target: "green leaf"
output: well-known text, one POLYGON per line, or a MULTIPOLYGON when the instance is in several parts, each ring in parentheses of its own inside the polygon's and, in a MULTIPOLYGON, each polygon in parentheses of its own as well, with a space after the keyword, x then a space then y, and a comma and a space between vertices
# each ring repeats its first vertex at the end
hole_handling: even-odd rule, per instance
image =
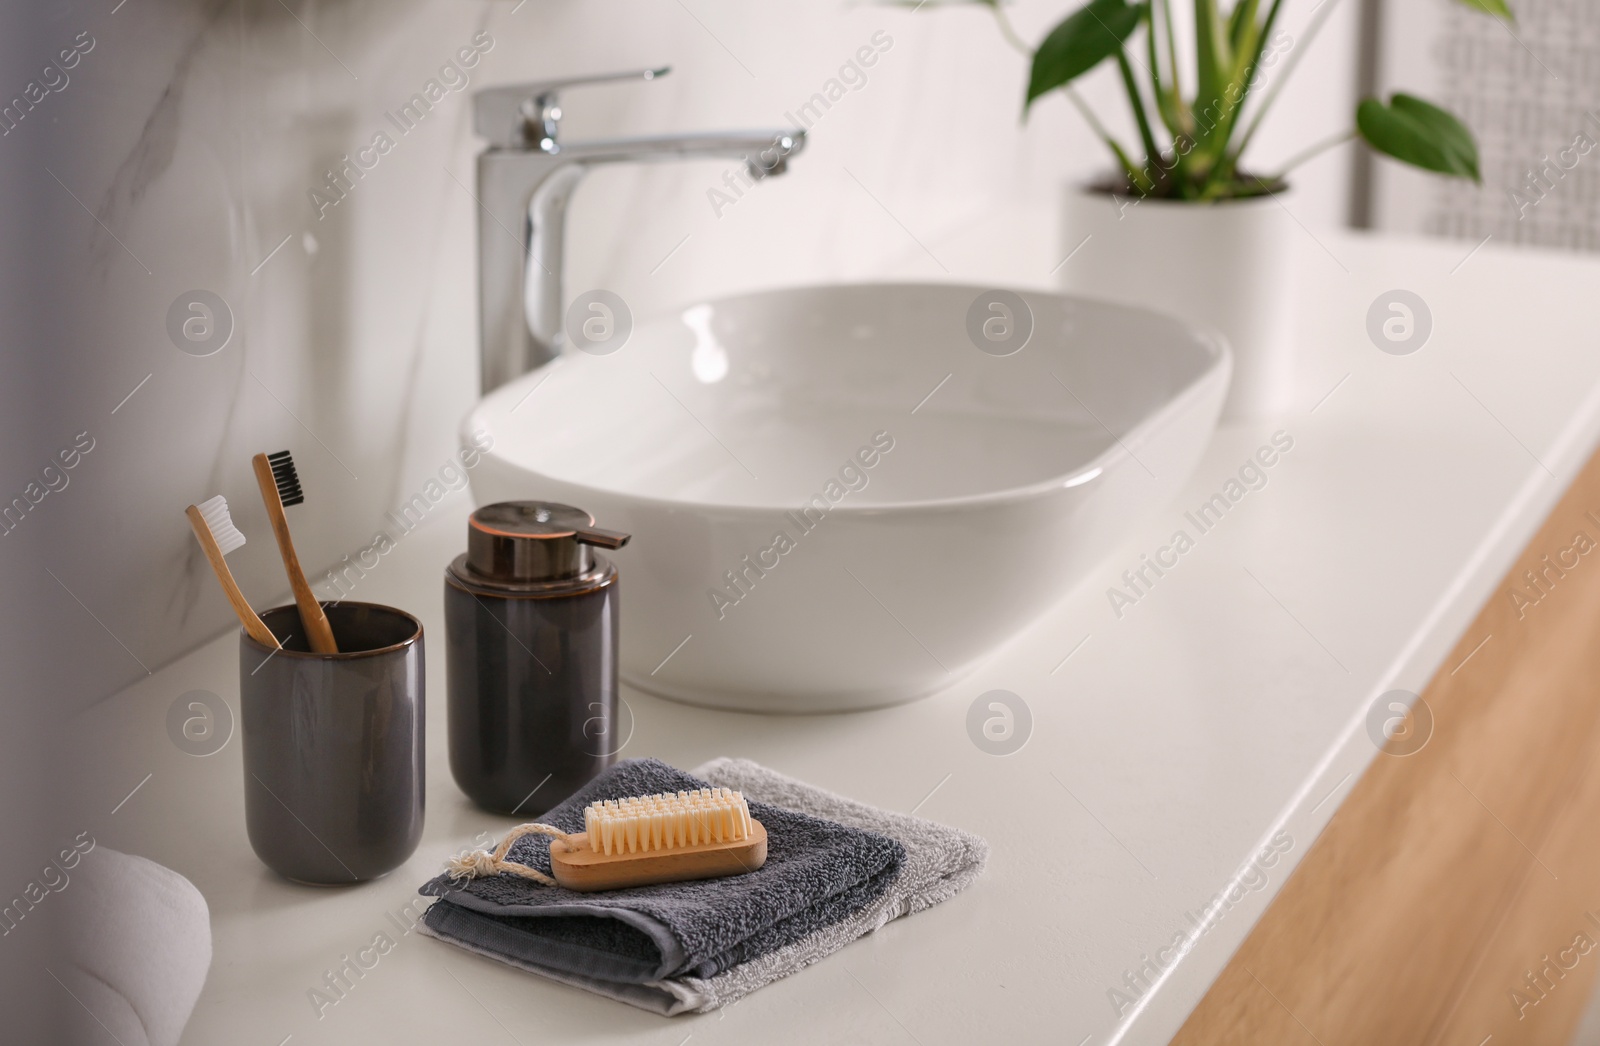
POLYGON ((1477 147, 1469 130, 1454 115, 1413 96, 1396 93, 1387 106, 1375 97, 1364 100, 1357 109, 1357 128, 1363 139, 1378 152, 1421 169, 1480 182, 1477 147))
POLYGON ((1514 22, 1514 16, 1505 0, 1460 0, 1464 5, 1489 14, 1499 17, 1508 22, 1514 22))
POLYGON ((1070 82, 1121 50, 1123 43, 1140 24, 1144 9, 1143 4, 1130 4, 1125 0, 1092 0, 1059 23, 1043 41, 1034 55, 1025 108, 1041 95, 1070 82))
POLYGON ((1445 149, 1459 160, 1474 181, 1481 181, 1477 145, 1469 129, 1451 113, 1412 95, 1397 93, 1391 97, 1391 107, 1398 112, 1404 113, 1431 129, 1445 149))

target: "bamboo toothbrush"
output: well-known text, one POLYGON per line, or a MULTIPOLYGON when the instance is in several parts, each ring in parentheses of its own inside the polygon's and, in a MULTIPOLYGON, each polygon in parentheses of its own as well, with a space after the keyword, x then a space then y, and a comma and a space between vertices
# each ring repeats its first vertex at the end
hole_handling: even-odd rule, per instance
POLYGON ((304 497, 290 451, 285 450, 270 455, 257 453, 252 460, 257 481, 281 555, 285 569, 311 649, 317 653, 338 653, 338 648, 326 615, 305 577, 293 545, 284 508, 303 503, 304 497))
POLYGON ((742 793, 726 788, 703 788, 699 790, 593 802, 584 809, 585 830, 571 834, 545 824, 529 823, 513 828, 494 851, 466 851, 449 861, 450 874, 457 880, 506 873, 576 891, 587 892, 749 873, 762 867, 767 857, 767 834, 763 825, 752 817, 742 793), (549 855, 553 878, 538 870, 507 859, 512 843, 528 833, 551 836, 549 855))
POLYGON ((277 649, 282 645, 249 605, 223 559, 228 553, 244 545, 247 539, 232 523, 226 501, 220 494, 198 505, 188 505, 186 512, 195 534, 229 601, 247 633, 260 644, 277 649))

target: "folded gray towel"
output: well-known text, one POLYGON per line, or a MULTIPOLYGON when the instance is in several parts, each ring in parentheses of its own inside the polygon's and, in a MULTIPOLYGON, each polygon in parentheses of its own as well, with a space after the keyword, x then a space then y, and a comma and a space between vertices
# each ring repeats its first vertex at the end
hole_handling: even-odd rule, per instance
POLYGON ((661 984, 684 1008, 704 1012, 724 1006, 761 987, 817 961, 896 918, 920 912, 954 896, 977 879, 985 866, 989 845, 976 835, 914 816, 879 809, 795 780, 746 759, 717 759, 694 771, 720 787, 734 788, 772 805, 884 835, 899 842, 908 854, 900 874, 881 898, 845 919, 819 929, 799 941, 753 959, 710 978, 688 976, 661 984))
POLYGON ((716 786, 740 789, 749 800, 871 831, 894 839, 904 847, 907 856, 899 875, 878 899, 842 919, 816 929, 804 937, 708 977, 685 975, 644 983, 625 984, 578 975, 510 957, 464 941, 455 941, 465 948, 543 976, 668 1016, 688 1012, 705 1012, 727 1005, 755 990, 815 962, 895 918, 921 911, 957 894, 979 876, 987 859, 988 845, 977 836, 913 816, 881 810, 805 784, 747 760, 718 759, 693 772, 716 786))
MULTIPOLYGON (((768 832, 768 857, 762 869, 740 876, 584 894, 506 874, 457 882, 442 874, 423 886, 420 893, 441 898, 423 916, 432 935, 499 958, 601 982, 641 984, 684 975, 708 977, 801 939, 878 901, 897 876, 906 856, 902 845, 882 835, 754 801, 750 811, 768 832)), ((583 808, 593 801, 709 787, 708 783, 651 758, 619 762, 541 818, 568 833, 583 830, 583 808)), ((529 835, 516 841, 507 859, 550 873, 548 838, 529 835)))

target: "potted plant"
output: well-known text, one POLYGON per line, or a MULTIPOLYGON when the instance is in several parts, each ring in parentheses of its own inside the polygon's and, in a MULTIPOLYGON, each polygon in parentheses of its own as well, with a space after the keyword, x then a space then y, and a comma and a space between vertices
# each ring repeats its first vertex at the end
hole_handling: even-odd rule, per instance
MULTIPOLYGON (((1406 93, 1360 101, 1352 129, 1318 143, 1272 172, 1251 169, 1246 153, 1289 74, 1337 4, 1322 0, 1300 40, 1294 40, 1277 25, 1283 0, 1237 0, 1225 14, 1218 0, 1193 0, 1194 83, 1181 76, 1170 0, 1090 0, 1055 26, 1035 49, 1017 36, 998 0, 976 0, 992 9, 1003 36, 1031 60, 1024 115, 1038 98, 1061 90, 1105 145, 1115 163, 1113 175, 1069 192, 1063 222, 1062 282, 1072 290, 1163 309, 1219 330, 1234 348, 1234 382, 1223 416, 1234 419, 1274 413, 1288 404, 1292 360, 1291 248, 1295 222, 1280 202, 1293 167, 1356 137, 1380 153, 1428 172, 1479 181, 1477 146, 1469 130, 1446 110, 1406 93), (1131 148, 1112 134, 1075 89, 1077 79, 1108 61, 1116 64, 1139 139, 1131 148)), ((1512 19, 1505 0, 1458 0, 1491 16, 1512 19)))

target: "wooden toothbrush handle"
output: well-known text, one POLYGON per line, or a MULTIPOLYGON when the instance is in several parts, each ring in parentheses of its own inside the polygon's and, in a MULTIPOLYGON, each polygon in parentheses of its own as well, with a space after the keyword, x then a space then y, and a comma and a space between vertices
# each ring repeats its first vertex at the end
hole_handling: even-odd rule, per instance
POLYGON ((195 505, 189 505, 186 512, 196 536, 225 594, 246 632, 260 644, 279 650, 281 645, 273 634, 250 606, 225 563, 225 559, 201 513, 195 505))
POLYGON ((286 516, 267 454, 256 454, 252 460, 255 474, 300 616, 311 650, 317 653, 337 653, 338 649, 328 619, 305 577, 293 545, 286 516))

